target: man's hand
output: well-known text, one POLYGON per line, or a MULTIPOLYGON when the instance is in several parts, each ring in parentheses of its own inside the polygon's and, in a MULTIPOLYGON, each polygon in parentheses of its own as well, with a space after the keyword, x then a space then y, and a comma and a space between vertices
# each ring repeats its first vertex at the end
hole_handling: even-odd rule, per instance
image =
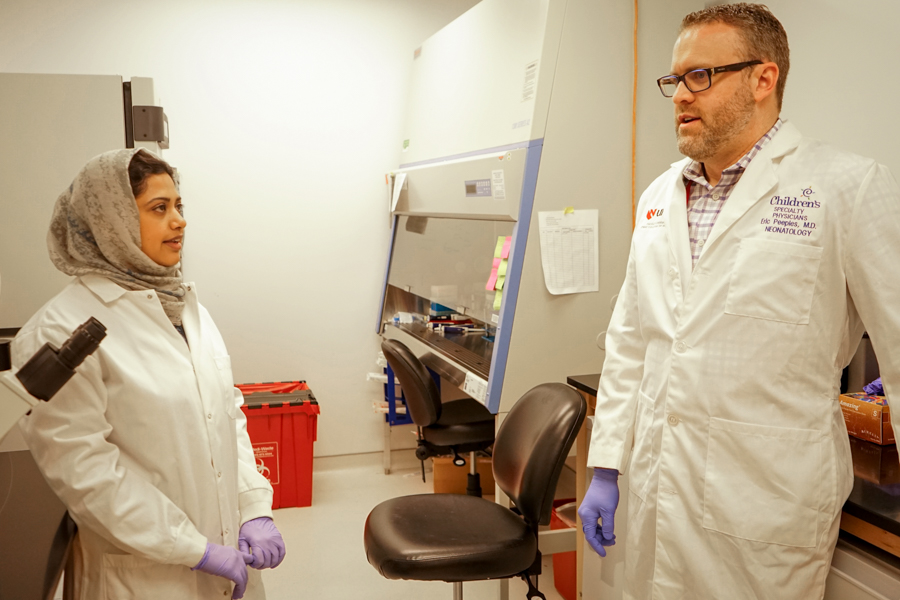
POLYGON ((251 556, 229 546, 224 546, 208 542, 205 554, 201 560, 192 570, 198 570, 205 573, 226 578, 235 583, 232 599, 238 599, 243 598, 247 585, 248 577, 246 564, 253 560, 251 556))
POLYGON ((271 518, 261 517, 244 523, 240 528, 238 546, 242 553, 252 553, 252 560, 248 565, 256 569, 275 568, 281 563, 285 555, 285 547, 283 539, 271 518))
POLYGON ((619 499, 619 492, 617 480, 619 475, 618 471, 614 469, 594 468, 594 473, 592 481, 578 510, 578 514, 581 519, 585 538, 593 549, 602 557, 606 556, 605 546, 615 545, 614 524, 614 517, 619 499))

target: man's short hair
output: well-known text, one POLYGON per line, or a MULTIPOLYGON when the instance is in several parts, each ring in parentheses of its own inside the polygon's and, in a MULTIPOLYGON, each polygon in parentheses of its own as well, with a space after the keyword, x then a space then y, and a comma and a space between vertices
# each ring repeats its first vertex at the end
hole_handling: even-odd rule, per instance
POLYGON ((776 97, 779 111, 781 109, 785 86, 790 64, 787 35, 782 25, 765 4, 735 3, 709 7, 689 14, 683 19, 679 33, 691 28, 714 23, 722 23, 734 27, 740 32, 744 42, 744 60, 762 60, 775 62, 779 69, 779 76, 776 86, 776 97))

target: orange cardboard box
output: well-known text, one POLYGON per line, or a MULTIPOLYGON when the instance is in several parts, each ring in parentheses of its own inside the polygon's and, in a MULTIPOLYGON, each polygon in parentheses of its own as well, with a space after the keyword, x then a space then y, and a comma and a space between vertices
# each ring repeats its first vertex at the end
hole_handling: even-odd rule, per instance
MULTIPOLYGON (((456 467, 452 462, 452 457, 448 456, 442 457, 433 457, 433 475, 434 493, 466 494, 467 478, 470 468, 468 463, 469 457, 467 453, 466 457, 467 463, 464 467, 456 467)), ((480 482, 483 496, 493 496, 495 484, 493 476, 491 458, 479 456, 477 460, 477 471, 480 476, 480 482)))
POLYGON ((870 396, 864 393, 843 394, 840 397, 840 404, 849 435, 881 445, 894 444, 895 438, 890 419, 890 409, 885 400, 885 396, 870 396))

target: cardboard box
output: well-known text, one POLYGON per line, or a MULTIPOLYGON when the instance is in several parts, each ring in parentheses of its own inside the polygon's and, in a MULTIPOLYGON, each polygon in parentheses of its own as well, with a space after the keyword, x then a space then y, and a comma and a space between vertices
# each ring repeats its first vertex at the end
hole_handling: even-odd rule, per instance
POLYGON ((844 394, 840 396, 840 404, 849 435, 881 445, 894 444, 895 438, 890 419, 890 410, 883 396, 870 396, 860 391, 860 393, 844 394))
POLYGON ((883 446, 851 437, 849 440, 853 462, 854 475, 878 485, 892 485, 900 483, 900 458, 898 458, 898 449, 896 445, 883 446))
MULTIPOLYGON (((466 494, 467 478, 470 468, 468 455, 465 455, 467 463, 464 467, 458 467, 452 464, 452 457, 433 457, 433 473, 434 493, 441 493, 466 494)), ((494 496, 495 484, 492 471, 492 461, 490 457, 479 457, 477 459, 477 471, 480 476, 480 483, 483 496, 494 496)))

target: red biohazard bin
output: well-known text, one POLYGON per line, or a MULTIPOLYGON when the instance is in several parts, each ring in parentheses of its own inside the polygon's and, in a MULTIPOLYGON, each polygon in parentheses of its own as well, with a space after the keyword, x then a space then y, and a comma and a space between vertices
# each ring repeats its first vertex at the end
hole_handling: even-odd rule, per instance
MULTIPOLYGON (((576 551, 569 552, 556 553, 552 556, 554 585, 564 600, 576 600, 576 551)), ((576 527, 576 517, 577 503, 571 499, 554 500, 550 525, 551 531, 576 527)))
POLYGON ((318 402, 305 381, 294 381, 236 385, 244 395, 243 411, 247 419, 247 427, 256 460, 257 470, 267 478, 274 491, 273 508, 298 507, 310 506, 312 501, 313 446, 317 436, 317 418, 320 413, 318 402))

